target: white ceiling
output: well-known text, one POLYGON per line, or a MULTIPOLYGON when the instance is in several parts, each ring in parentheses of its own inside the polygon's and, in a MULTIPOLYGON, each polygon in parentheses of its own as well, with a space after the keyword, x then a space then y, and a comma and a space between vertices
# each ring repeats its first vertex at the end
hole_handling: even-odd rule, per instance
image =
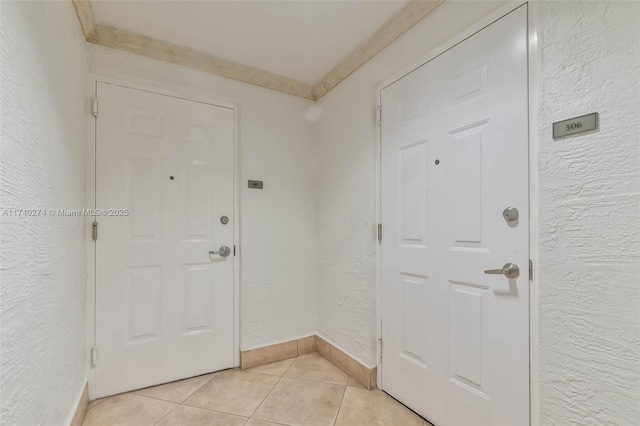
POLYGON ((407 4, 408 0, 352 0, 348 1, 332 0, 223 0, 198 1, 180 0, 169 1, 119 0, 94 0, 92 3, 97 23, 126 30, 175 44, 188 47, 233 61, 258 68, 311 84, 319 80, 352 51, 371 36, 387 21, 407 4))

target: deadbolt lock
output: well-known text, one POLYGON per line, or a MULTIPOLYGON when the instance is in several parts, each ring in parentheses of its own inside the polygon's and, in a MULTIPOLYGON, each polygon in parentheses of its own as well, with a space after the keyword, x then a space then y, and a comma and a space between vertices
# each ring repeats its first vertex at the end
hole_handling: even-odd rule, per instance
POLYGON ((519 219, 519 212, 517 208, 513 207, 508 207, 504 209, 503 214, 504 219, 508 222, 513 222, 519 219))

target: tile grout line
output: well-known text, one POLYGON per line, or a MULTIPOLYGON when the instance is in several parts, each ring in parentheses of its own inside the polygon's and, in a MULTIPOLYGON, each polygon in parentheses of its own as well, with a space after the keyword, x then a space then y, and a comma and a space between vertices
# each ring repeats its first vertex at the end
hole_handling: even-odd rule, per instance
MULTIPOLYGON (((214 375, 206 381, 200 386, 190 394, 180 403, 176 403, 172 401, 168 401, 157 398, 147 396, 138 394, 132 393, 138 396, 161 401, 168 402, 176 404, 176 406, 169 412, 163 416, 154 423, 154 426, 158 424, 163 420, 174 412, 180 407, 184 405, 184 402, 197 392, 204 386, 212 380, 217 376, 218 372, 210 373, 214 375)), ((182 380, 188 380, 187 378, 182 380)), ((169 383, 175 383, 174 381, 169 383)))
POLYGON ((190 408, 221 414, 248 419, 250 419, 249 417, 235 413, 222 411, 220 410, 215 410, 213 409, 200 406, 196 406, 187 404, 180 404, 180 406, 182 406, 186 408, 190 408))
MULTIPOLYGON (((164 402, 180 405, 184 405, 184 402, 188 399, 205 385, 211 381, 211 380, 216 376, 212 377, 200 386, 193 392, 186 397, 182 402, 178 402, 160 398, 152 396, 144 395, 137 393, 141 390, 149 389, 149 388, 145 388, 128 392, 121 394, 117 395, 134 395, 146 398, 164 402)), ((171 382, 165 384, 167 384, 177 383, 175 382, 171 382)), ((217 373, 208 373, 211 374, 217 375, 217 373)), ((156 386, 161 386, 166 385, 164 384, 156 386)), ((189 378, 181 380, 189 380, 189 378)), ((199 377, 198 375, 194 377, 199 377)), ((156 387, 154 386, 150 388, 156 387)))
POLYGON ((273 387, 261 402, 251 415, 250 418, 254 418, 253 417, 264 403, 273 391, 278 385, 285 376, 288 371, 290 370, 297 360, 298 359, 298 355, 297 355, 294 360, 289 367, 285 370, 276 383, 273 387))
POLYGON ((209 373, 213 376, 211 377, 195 390, 190 394, 180 403, 178 404, 182 405, 191 397, 201 389, 207 384, 211 382, 221 371, 225 371, 227 370, 222 370, 217 372, 211 373, 209 373))
POLYGON ((345 387, 341 401, 337 411, 336 414, 333 424, 335 426, 336 423, 339 416, 340 410, 341 410, 348 387, 348 383, 345 387))
POLYGON ((176 404, 176 406, 170 411, 159 419, 154 423, 154 426, 158 424, 168 416, 174 412, 179 406, 180 408, 180 404, 176 404))

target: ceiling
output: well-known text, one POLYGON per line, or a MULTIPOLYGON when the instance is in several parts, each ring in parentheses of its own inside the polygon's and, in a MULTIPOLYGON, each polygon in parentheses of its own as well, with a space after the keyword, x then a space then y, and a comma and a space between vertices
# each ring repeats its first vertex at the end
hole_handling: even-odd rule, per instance
POLYGON ((235 62, 277 74, 312 85, 317 82, 358 47, 374 35, 382 26, 408 4, 407 0, 353 0, 349 1, 333 0, 252 0, 200 1, 178 0, 171 1, 93 0, 92 4, 96 23, 125 30, 155 39, 190 48, 235 62))

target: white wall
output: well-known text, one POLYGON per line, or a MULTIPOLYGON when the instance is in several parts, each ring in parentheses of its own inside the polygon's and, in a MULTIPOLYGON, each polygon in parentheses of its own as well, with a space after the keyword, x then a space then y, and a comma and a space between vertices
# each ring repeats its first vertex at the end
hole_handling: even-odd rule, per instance
MULTIPOLYGON (((540 408, 534 415, 543 424, 636 424, 640 416, 638 398, 640 391, 640 285, 640 216, 638 208, 640 184, 640 66, 639 2, 586 2, 540 1, 530 5, 540 31, 537 70, 541 81, 532 116, 540 126, 532 132, 537 136, 540 150, 538 162, 539 206, 539 232, 531 238, 539 241, 537 279, 539 286, 539 362, 540 408), (601 132, 556 142, 551 139, 551 122, 594 111, 601 112, 601 132)), ((319 192, 318 203, 318 333, 366 364, 375 365, 375 125, 376 87, 383 81, 504 3, 500 2, 448 2, 319 101, 325 113, 318 125, 319 192)))
POLYGON ((378 85, 394 75, 505 3, 496 1, 481 2, 450 1, 444 4, 319 101, 324 113, 317 127, 317 148, 319 164, 318 209, 318 333, 360 361, 370 366, 376 366, 376 327, 375 248, 376 242, 376 135, 375 112, 378 85))
MULTIPOLYGON (((86 382, 84 341, 86 268, 84 219, 80 217, 13 217, 1 216, 0 299, 1 356, 0 361, 0 423, 23 425, 50 424, 68 424, 86 382)), ((76 209, 85 207, 86 62, 85 45, 71 2, 1 2, 1 111, 0 209, 21 208, 25 209, 58 208, 76 209)))
POLYGON ((640 163, 640 3, 612 1, 580 2, 545 2, 534 3, 533 13, 539 17, 540 86, 537 95, 538 106, 539 168, 539 302, 540 420, 542 424, 639 424, 640 415, 640 163), (596 111, 600 113, 600 133, 555 141, 551 134, 551 122, 596 111))
POLYGON ((314 334, 316 330, 316 223, 315 177, 312 125, 305 117, 310 101, 205 73, 99 46, 88 45, 90 72, 179 93, 184 96, 207 97, 216 100, 237 103, 239 107, 239 140, 241 179, 240 214, 241 240, 239 246, 241 257, 241 292, 240 297, 241 349, 245 350, 314 334), (264 190, 247 189, 247 179, 264 180, 264 190))

